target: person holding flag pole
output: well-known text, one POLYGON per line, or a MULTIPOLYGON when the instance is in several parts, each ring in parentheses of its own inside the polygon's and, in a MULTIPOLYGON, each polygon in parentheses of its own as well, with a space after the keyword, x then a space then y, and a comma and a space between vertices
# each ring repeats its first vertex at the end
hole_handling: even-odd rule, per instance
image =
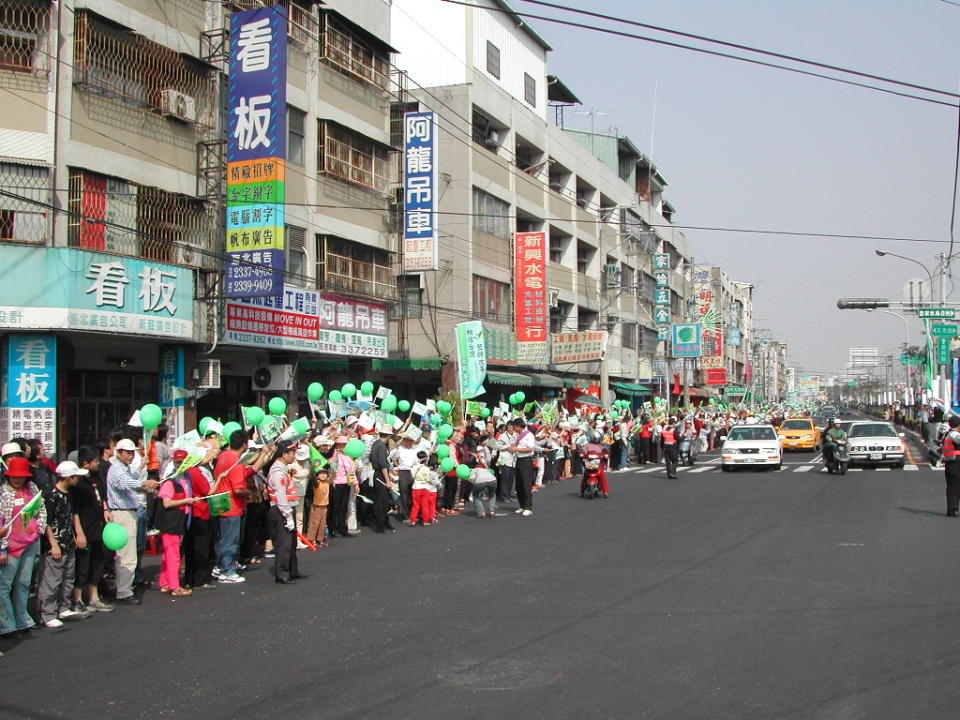
POLYGON ((30 480, 32 474, 28 460, 22 457, 13 457, 8 462, 6 473, 7 483, 0 487, 0 598, 0 637, 10 637, 16 632, 26 632, 36 624, 27 609, 31 578, 38 555, 41 535, 45 530, 47 521, 45 503, 38 487, 30 480))

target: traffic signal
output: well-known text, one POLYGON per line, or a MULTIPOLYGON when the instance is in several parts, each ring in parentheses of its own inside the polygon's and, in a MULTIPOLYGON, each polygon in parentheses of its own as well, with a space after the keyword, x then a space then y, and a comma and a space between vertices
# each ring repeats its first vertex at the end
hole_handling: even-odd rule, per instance
POLYGON ((842 298, 837 301, 837 307, 842 310, 847 309, 853 309, 868 310, 891 307, 889 301, 881 298, 842 298))

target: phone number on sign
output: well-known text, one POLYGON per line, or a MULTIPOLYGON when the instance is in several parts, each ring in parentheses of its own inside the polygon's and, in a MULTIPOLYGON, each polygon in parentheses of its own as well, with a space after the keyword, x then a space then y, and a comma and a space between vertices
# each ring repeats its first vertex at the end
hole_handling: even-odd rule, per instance
POLYGON ((319 350, 322 352, 360 356, 377 357, 386 358, 388 354, 386 347, 364 346, 319 342, 319 350))
POLYGON ((279 288, 273 277, 268 278, 241 280, 229 279, 227 286, 227 294, 230 295, 246 294, 256 292, 269 292, 275 290, 279 293, 279 288))

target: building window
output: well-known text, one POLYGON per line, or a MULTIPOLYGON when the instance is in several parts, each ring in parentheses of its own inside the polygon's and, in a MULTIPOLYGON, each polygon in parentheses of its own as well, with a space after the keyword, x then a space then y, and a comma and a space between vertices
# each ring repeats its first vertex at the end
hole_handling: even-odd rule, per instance
POLYGON ((622 348, 633 349, 637 349, 637 323, 625 322, 622 325, 621 342, 622 348))
POLYGON ((501 76, 500 67, 500 51, 498 47, 488 40, 486 43, 486 66, 487 72, 495 78, 499 80, 501 76))
POLYGON ((40 203, 46 204, 49 198, 48 185, 48 170, 44 167, 6 163, 0 163, 0 186, 23 199, 0 196, 0 240, 9 240, 21 242, 41 243, 47 241, 49 232, 48 214, 40 203))
POLYGON ((328 12, 321 15, 323 22, 323 27, 320 39, 320 59, 334 69, 360 82, 370 84, 386 90, 390 84, 390 62, 388 53, 372 48, 370 44, 328 12))
POLYGON ((282 6, 288 10, 288 38, 310 51, 316 50, 320 33, 318 19, 313 15, 310 0, 232 0, 224 2, 225 8, 240 11, 276 5, 282 6))
POLYGON ((473 191, 473 230, 484 232, 503 239, 510 239, 510 205, 496 197, 479 189, 474 186, 473 191))
POLYGON ((417 112, 420 104, 416 101, 407 103, 392 103, 390 110, 390 145, 395 148, 404 148, 404 114, 411 112, 417 112))
POLYGON ((200 62, 150 40, 136 32, 108 24, 89 11, 77 9, 74 30, 74 81, 78 86, 124 102, 206 127, 216 127, 219 110, 217 98, 215 73, 200 62))
POLYGON ((390 154, 387 148, 364 136, 347 129, 333 122, 321 120, 318 124, 318 173, 335 177, 344 181, 386 194, 390 184, 390 154))
POLYGON ((584 331, 594 329, 598 320, 598 313, 579 306, 578 311, 577 331, 584 331))
POLYGON ((305 127, 306 117, 306 113, 298 109, 288 105, 287 110, 287 160, 292 163, 302 166, 304 165, 305 127))
POLYGON ((423 315, 423 305, 422 300, 423 292, 419 275, 400 275, 397 279, 397 285, 398 303, 391 308, 391 318, 421 319, 423 315))
POLYGON ((525 102, 533 107, 536 107, 536 82, 534 78, 525 72, 523 77, 524 83, 524 98, 525 102))
POLYGON ((512 311, 510 285, 477 275, 473 275, 473 313, 478 318, 503 323, 511 323, 512 311))
POLYGON ((69 177, 68 210, 68 241, 71 246, 194 267, 212 267, 215 249, 219 252, 223 242, 221 235, 214 244, 216 222, 201 200, 71 167, 69 177))
POLYGON ((589 272, 589 267, 597 250, 586 244, 579 241, 577 243, 577 272, 580 273, 585 274, 589 272))
POLYGON ((370 246, 333 236, 317 235, 317 282, 319 287, 334 292, 347 292, 382 301, 394 302, 396 298, 396 280, 390 265, 390 256, 388 252, 370 246))
POLYGON ((630 289, 634 287, 635 283, 635 269, 625 263, 621 263, 620 272, 620 285, 622 289, 630 289))
POLYGON ((285 230, 286 250, 285 254, 286 260, 286 271, 291 275, 295 276, 294 283, 302 279, 306 279, 306 266, 305 229, 300 227, 286 225, 285 230))
POLYGON ((0 5, 0 69, 18 72, 46 72, 49 66, 49 24, 51 3, 46 0, 9 0, 0 5))
POLYGON ((559 301, 555 307, 550 309, 550 333, 557 334, 566 332, 568 329, 566 325, 573 308, 572 304, 559 301))

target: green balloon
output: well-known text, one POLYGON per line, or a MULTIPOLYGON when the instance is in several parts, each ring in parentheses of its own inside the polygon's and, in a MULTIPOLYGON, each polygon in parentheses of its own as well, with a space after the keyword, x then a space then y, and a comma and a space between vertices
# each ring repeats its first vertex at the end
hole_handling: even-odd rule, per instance
POLYGON ((303 417, 295 420, 290 424, 296 431, 302 435, 305 435, 310 429, 310 423, 309 419, 303 417))
POLYGON ((361 393, 365 396, 369 396, 373 394, 374 388, 374 384, 370 381, 364 381, 360 387, 361 393))
POLYGON ((388 413, 395 411, 397 409, 398 403, 397 398, 393 395, 389 395, 383 399, 381 403, 381 410, 388 413))
POLYGON ((318 382, 313 382, 308 385, 307 390, 307 394, 309 401, 315 403, 324 395, 324 388, 322 384, 318 382))
POLYGON ((449 424, 445 423, 439 427, 437 432, 439 440, 445 440, 450 437, 451 437, 454 431, 453 427, 449 424))
POLYGON ((162 421, 162 411, 160 407, 155 404, 150 403, 143 406, 140 410, 140 420, 143 426, 147 430, 151 430, 157 427, 162 421))
POLYGON ((430 422, 433 427, 437 427, 441 422, 440 416, 436 414, 432 414, 430 417, 430 422))
POLYGON ((463 464, 459 464, 456 468, 456 473, 459 478, 464 479, 469 479, 471 473, 471 469, 467 465, 463 464))
POLYGON ((450 447, 446 445, 441 445, 437 448, 436 453, 437 457, 442 460, 450 456, 450 447))
POLYGON ((517 400, 517 404, 523 403, 524 402, 526 398, 525 394, 521 391, 517 391, 516 394, 517 400))
POLYGON ((492 411, 488 408, 483 408, 481 415, 482 418, 486 418, 490 417, 492 411))
POLYGON ((445 416, 449 415, 452 410, 453 405, 449 402, 444 400, 439 400, 436 404, 437 409, 441 415, 445 416))
POLYGON ((105 546, 109 549, 114 551, 118 551, 125 547, 129 539, 126 528, 118 523, 111 522, 104 525, 102 532, 102 539, 105 546))
POLYGON ((400 400, 397 405, 398 409, 402 412, 406 413, 406 412, 410 411, 411 407, 411 403, 406 400, 400 400))
POLYGON ((273 415, 280 416, 284 414, 287 408, 287 403, 282 397, 274 397, 269 400, 268 407, 269 412, 273 415))
POLYGON ((352 383, 347 382, 343 385, 341 389, 341 393, 343 397, 350 398, 355 397, 357 390, 356 386, 352 383))
POLYGON ((340 390, 332 390, 328 395, 329 400, 332 402, 337 402, 341 401, 343 397, 340 390))
POLYGON ((349 441, 344 448, 343 452, 349 457, 356 459, 362 456, 365 451, 365 445, 362 440, 355 438, 349 441))
POLYGON ((233 433, 238 430, 242 430, 242 426, 236 422, 232 421, 227 423, 223 426, 222 434, 225 439, 229 441, 233 433))
POLYGON ((256 426, 258 427, 263 423, 265 416, 263 409, 256 407, 251 407, 246 409, 245 418, 245 422, 252 426, 256 426))
POLYGON ((440 468, 444 473, 448 473, 455 469, 457 465, 456 461, 452 457, 447 457, 440 461, 440 468))
POLYGON ((397 419, 395 415, 387 413, 384 418, 385 423, 390 426, 394 425, 397 419))
POLYGON ((205 416, 199 421, 198 426, 198 431, 201 436, 205 436, 207 433, 207 428, 209 423, 214 421, 213 417, 205 416))

